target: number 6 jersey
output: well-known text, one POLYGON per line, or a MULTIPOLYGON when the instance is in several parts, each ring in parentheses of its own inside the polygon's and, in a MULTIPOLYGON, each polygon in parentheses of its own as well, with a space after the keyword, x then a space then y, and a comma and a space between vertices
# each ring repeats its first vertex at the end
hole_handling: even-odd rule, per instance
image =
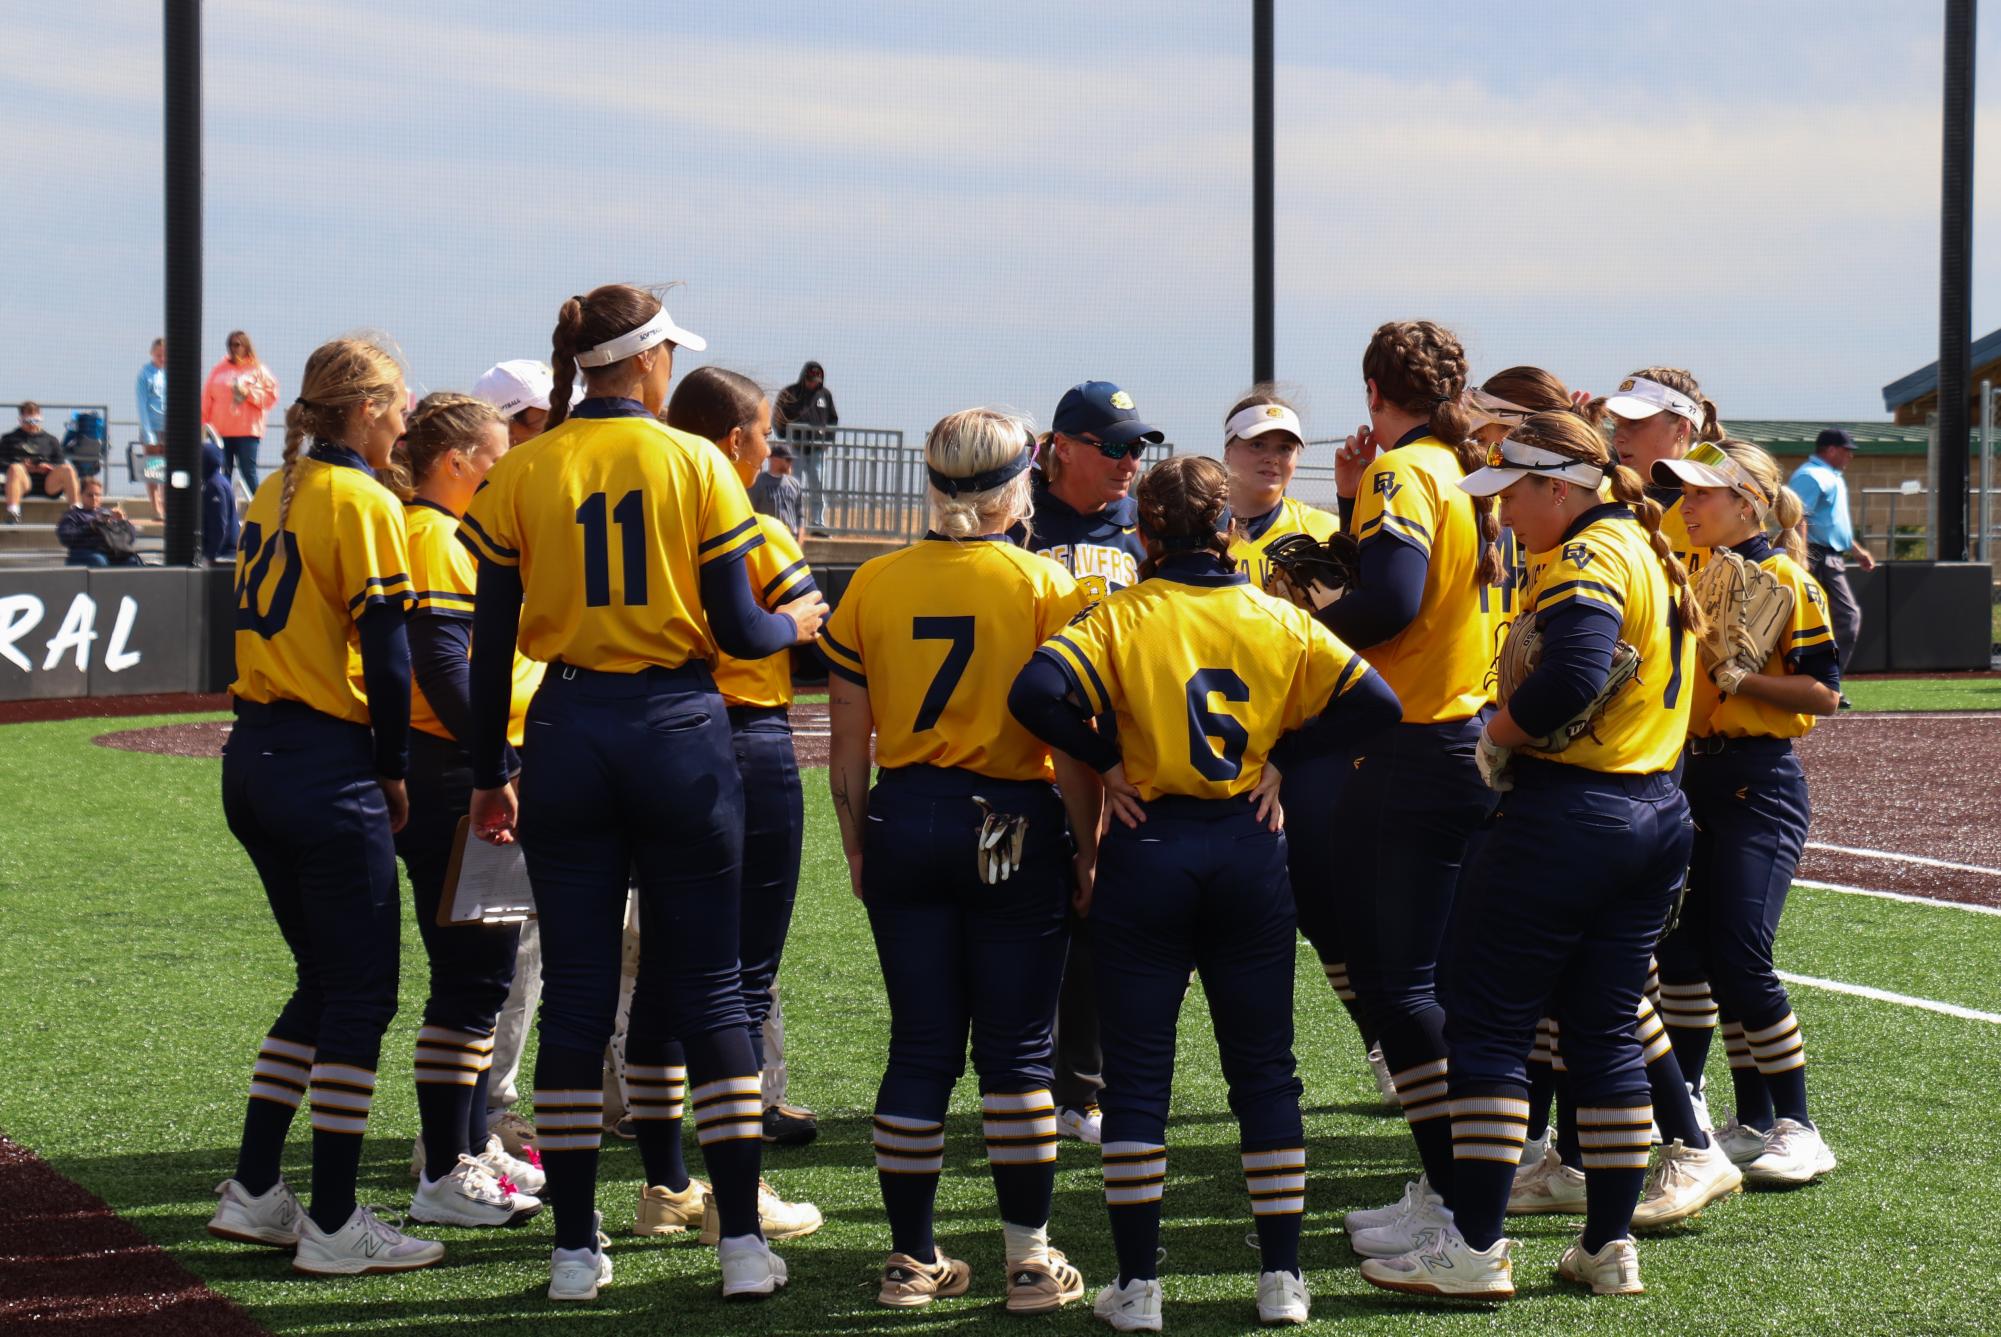
POLYGON ((1170 558, 1155 576, 1110 595, 1074 624, 1056 633, 1039 650, 1060 664, 1078 698, 1092 715, 1115 710, 1126 777, 1146 801, 1169 794, 1221 799, 1253 789, 1280 734, 1302 727, 1363 677, 1369 664, 1303 610, 1255 589, 1243 573, 1227 573, 1191 558, 1170 558))
POLYGON ((723 455, 707 440, 660 424, 636 400, 590 399, 561 425, 511 450, 496 463, 462 519, 458 536, 484 561, 519 567, 524 594, 518 648, 531 659, 606 672, 633 673, 654 665, 672 668, 696 658, 714 663, 718 653, 700 606, 700 568, 744 553, 764 542, 743 487, 723 455))
POLYGON ((998 779, 1033 780, 1048 776, 1049 749, 1011 716, 1006 701, 1016 675, 1041 644, 1087 607, 1090 598, 1062 566, 991 535, 959 541, 929 535, 910 547, 870 560, 857 570, 818 641, 834 673, 867 690, 877 733, 877 763, 884 768, 919 765, 961 768, 998 779))
POLYGON ((278 524, 283 475, 275 472, 259 488, 245 516, 235 572, 234 696, 253 702, 297 701, 329 716, 369 725, 356 623, 368 610, 388 603, 407 613, 412 597, 402 503, 378 482, 362 457, 343 448, 322 445, 294 462, 295 486, 283 529, 278 524))

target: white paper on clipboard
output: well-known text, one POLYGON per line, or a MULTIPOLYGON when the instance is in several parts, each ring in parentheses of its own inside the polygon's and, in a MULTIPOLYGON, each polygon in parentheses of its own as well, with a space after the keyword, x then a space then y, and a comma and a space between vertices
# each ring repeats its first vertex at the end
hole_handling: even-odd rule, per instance
POLYGON ((521 921, 535 914, 521 843, 497 846, 470 836, 469 817, 461 817, 456 834, 453 856, 440 899, 438 922, 442 926, 521 921))

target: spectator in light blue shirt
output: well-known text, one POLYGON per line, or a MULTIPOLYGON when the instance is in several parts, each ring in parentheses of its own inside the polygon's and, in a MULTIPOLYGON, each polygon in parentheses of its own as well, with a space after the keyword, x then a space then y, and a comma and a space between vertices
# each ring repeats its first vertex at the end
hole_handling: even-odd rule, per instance
POLYGON ((1800 498, 1806 517, 1810 570, 1827 595, 1840 667, 1845 676, 1861 626, 1861 611, 1846 577, 1846 561, 1851 552, 1863 572, 1872 570, 1876 562, 1867 548, 1856 544, 1844 471, 1856 453, 1852 438, 1846 430, 1831 428, 1819 432, 1814 454, 1800 465, 1787 484, 1800 498))
MULTIPOLYGON (((163 454, 166 405, 166 340, 162 337, 153 341, 149 360, 139 371, 136 388, 137 416, 139 439, 148 458, 163 454)), ((160 484, 147 478, 146 485, 150 503, 157 518, 164 518, 160 484)))

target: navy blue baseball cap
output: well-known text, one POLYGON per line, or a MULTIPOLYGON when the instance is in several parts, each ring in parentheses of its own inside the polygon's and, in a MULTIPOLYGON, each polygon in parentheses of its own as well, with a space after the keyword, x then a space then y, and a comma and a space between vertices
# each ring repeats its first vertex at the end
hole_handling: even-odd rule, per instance
POLYGON ((1819 431, 1815 445, 1816 450, 1832 447, 1854 448, 1854 443, 1851 435, 1847 430, 1838 428, 1829 428, 1819 431))
POLYGON ((1054 432, 1073 437, 1091 436, 1107 444, 1123 444, 1142 439, 1154 443, 1165 442, 1164 432, 1153 428, 1139 419, 1131 396, 1112 383, 1104 381, 1086 381, 1067 390, 1056 408, 1051 425, 1054 432))

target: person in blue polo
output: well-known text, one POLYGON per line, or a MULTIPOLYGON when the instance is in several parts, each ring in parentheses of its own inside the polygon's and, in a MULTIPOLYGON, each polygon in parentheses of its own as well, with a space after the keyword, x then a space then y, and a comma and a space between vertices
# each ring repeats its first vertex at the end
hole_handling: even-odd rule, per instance
POLYGON ((1806 516, 1809 561, 1808 571, 1827 594, 1840 671, 1845 675, 1861 628, 1861 611, 1846 577, 1847 559, 1852 556, 1863 573, 1872 570, 1876 560, 1866 547, 1856 541, 1849 505, 1844 471, 1855 455, 1854 441, 1848 431, 1833 427, 1819 432, 1813 454, 1796 469, 1787 484, 1801 500, 1806 516))
MULTIPOLYGON (((1042 442, 1032 482, 1033 515, 1009 534, 1020 545, 1067 568, 1094 601, 1137 582, 1146 551, 1137 529, 1137 508, 1131 493, 1147 446, 1163 443, 1165 435, 1142 420, 1129 393, 1110 381, 1093 380, 1074 385, 1061 397, 1042 442)), ((1088 954, 1073 950, 1066 971, 1057 1020, 1052 1090, 1063 1135, 1094 1144, 1100 1141, 1096 1095, 1102 1087, 1102 1061, 1094 984, 1088 954)), ((1074 941, 1081 926, 1073 914, 1070 926, 1074 941)))

